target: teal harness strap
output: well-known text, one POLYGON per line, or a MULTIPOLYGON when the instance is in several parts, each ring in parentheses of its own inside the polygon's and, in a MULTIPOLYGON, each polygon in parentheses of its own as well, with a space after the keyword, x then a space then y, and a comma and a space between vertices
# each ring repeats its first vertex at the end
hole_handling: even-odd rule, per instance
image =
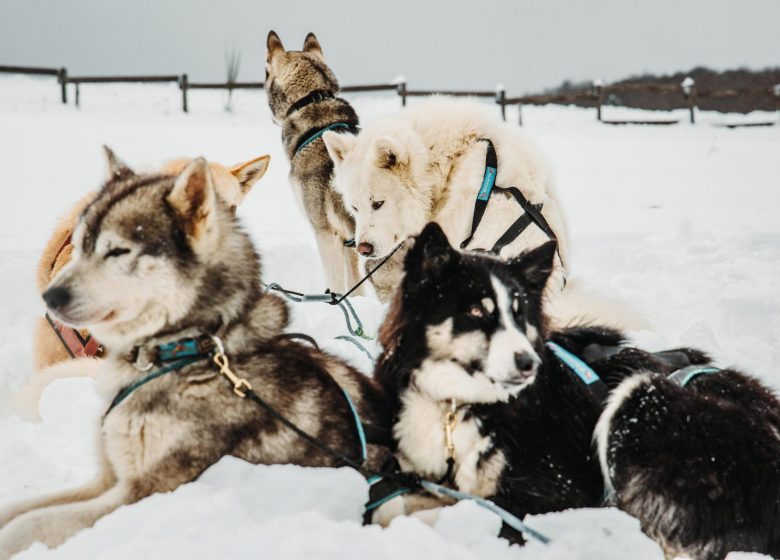
POLYGON ((556 356, 557 358, 565 364, 587 385, 597 382, 601 380, 597 373, 581 359, 559 345, 549 340, 546 345, 556 356))
POLYGON ((322 136, 326 132, 332 130, 339 129, 352 128, 351 124, 340 122, 328 126, 316 132, 298 145, 293 155, 296 155, 305 147, 322 136))
POLYGON ((365 462, 367 458, 367 445, 365 433, 362 423, 356 408, 347 391, 342 388, 343 394, 353 416, 353 417, 361 447, 361 463, 365 462))
POLYGON ((696 378, 702 375, 709 375, 721 372, 720 368, 705 366, 699 366, 693 365, 678 370, 669 375, 667 379, 683 387, 685 387, 696 378))
POLYGON ((145 384, 161 376, 184 367, 193 363, 207 359, 208 356, 199 355, 183 358, 168 365, 156 371, 152 372, 122 389, 114 398, 105 414, 107 415, 134 391, 145 384))

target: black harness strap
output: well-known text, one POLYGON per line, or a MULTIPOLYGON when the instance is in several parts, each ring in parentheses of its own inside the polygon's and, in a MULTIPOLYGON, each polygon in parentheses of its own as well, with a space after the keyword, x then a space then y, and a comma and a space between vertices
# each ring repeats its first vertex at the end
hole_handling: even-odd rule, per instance
POLYGON ((495 184, 497 173, 497 153, 491 139, 483 138, 478 139, 487 143, 485 170, 482 183, 475 202, 470 234, 460 245, 460 249, 465 249, 472 240, 484 216, 492 191, 511 195, 518 203, 524 212, 506 231, 495 243, 489 252, 497 256, 504 247, 512 242, 524 232, 531 223, 535 224, 552 240, 557 241, 557 237, 541 212, 543 204, 531 204, 517 187, 500 187, 495 184))
POLYGON ((291 105, 286 114, 286 118, 295 112, 310 104, 327 99, 331 99, 336 96, 331 91, 323 90, 315 90, 297 101, 291 105))

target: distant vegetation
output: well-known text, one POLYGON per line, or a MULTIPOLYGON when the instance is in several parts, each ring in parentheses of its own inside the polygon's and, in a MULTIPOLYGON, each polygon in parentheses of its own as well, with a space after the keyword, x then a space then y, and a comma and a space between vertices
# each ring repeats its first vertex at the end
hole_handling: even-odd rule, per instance
MULTIPOLYGON (((780 84, 780 68, 770 68, 762 70, 751 70, 743 68, 721 72, 702 67, 697 67, 688 72, 680 72, 669 75, 644 74, 627 78, 613 84, 668 84, 679 85, 688 75, 695 80, 698 97, 697 104, 700 109, 744 113, 756 110, 774 111, 778 109, 778 99, 766 93, 775 85, 780 84), (744 92, 737 95, 707 95, 707 92, 722 92, 744 92)), ((675 92, 654 92, 641 90, 607 94, 604 100, 605 104, 615 105, 654 110, 668 110, 687 106, 683 94, 675 92)), ((545 94, 561 94, 592 89, 592 82, 573 82, 566 80, 558 87, 545 90, 545 94)), ((591 104, 583 103, 585 107, 591 104)))

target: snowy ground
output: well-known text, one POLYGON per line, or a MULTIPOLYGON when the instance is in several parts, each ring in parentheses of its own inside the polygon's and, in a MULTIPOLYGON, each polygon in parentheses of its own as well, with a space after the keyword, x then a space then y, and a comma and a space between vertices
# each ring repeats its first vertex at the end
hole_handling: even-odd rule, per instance
MULTIPOLYGON (((692 344, 708 351, 723 365, 738 365, 780 391, 780 247, 780 221, 775 216, 780 197, 780 127, 730 130, 717 125, 741 120, 777 120, 776 113, 743 117, 701 113, 696 126, 687 125, 685 112, 675 113, 685 124, 670 127, 610 126, 597 123, 593 110, 550 107, 522 109, 525 129, 537 139, 556 169, 558 190, 570 225, 574 274, 589 285, 624 300, 647 319, 648 329, 633 334, 638 342, 653 348, 692 344)), ((98 187, 104 170, 100 145, 106 143, 131 165, 150 170, 168 158, 192 154, 229 164, 271 152, 271 168, 238 211, 262 252, 265 278, 298 290, 319 291, 324 288, 313 239, 294 204, 286 180, 288 165, 262 93, 237 92, 233 114, 223 112, 224 93, 191 92, 189 116, 181 113, 178 89, 172 86, 83 86, 80 110, 60 104, 53 80, 0 78, 0 428, 0 506, 23 497, 78 484, 94 474, 92 439, 94 422, 102 408, 88 379, 61 380, 48 388, 41 405, 42 422, 32 423, 9 413, 8 397, 32 375, 31 332, 33 321, 44 310, 35 289, 34 272, 39 252, 59 215, 88 190, 98 187)), ((636 521, 614 510, 580 510, 529 518, 527 523, 555 538, 552 546, 511 547, 493 537, 499 527, 496 518, 467 503, 450 509, 433 530, 412 519, 400 519, 387 530, 358 525, 367 490, 359 476, 347 470, 312 470, 288 466, 254 467, 228 458, 209 470, 199 481, 119 510, 52 553, 37 545, 22 558, 256 557, 283 558, 382 558, 661 559, 660 549, 640 533, 636 521)), ((329 306, 296 306, 294 329, 311 333, 326 347, 368 372, 370 361, 348 343, 332 338, 345 332, 340 311, 329 306)), ((399 110, 398 97, 350 96, 363 121, 399 110)), ((355 302, 369 332, 375 333, 384 309, 376 302, 359 298, 355 302)), ((608 107, 606 118, 668 117, 608 107)))

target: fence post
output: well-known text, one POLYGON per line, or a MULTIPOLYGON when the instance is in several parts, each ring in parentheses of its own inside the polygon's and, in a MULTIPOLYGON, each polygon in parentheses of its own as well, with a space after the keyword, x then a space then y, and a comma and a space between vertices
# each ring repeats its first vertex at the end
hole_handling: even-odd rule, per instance
POLYGON ((67 104, 67 72, 66 68, 60 68, 58 75, 58 80, 61 86, 61 98, 63 104, 67 104))
POLYGON ((504 84, 499 84, 496 88, 496 103, 500 104, 501 110, 502 120, 506 122, 506 92, 504 84))
POLYGON ((182 106, 183 112, 188 113, 188 101, 187 97, 188 89, 188 76, 186 73, 181 75, 180 82, 180 86, 182 93, 182 106))
POLYGON ((397 90, 402 102, 402 107, 406 107, 407 89, 407 84, 405 80, 397 83, 397 90))
POLYGON ((523 125, 522 112, 522 105, 518 103, 517 105, 518 111, 518 125, 521 126, 523 125))
POLYGON ((688 104, 690 124, 695 124, 696 89, 695 80, 689 76, 682 81, 681 86, 688 104))
POLYGON ((594 80, 593 85, 593 94, 597 101, 597 119, 600 123, 602 120, 602 113, 603 91, 603 82, 600 80, 594 80))
POLYGON ((80 108, 80 90, 79 85, 80 85, 77 81, 75 84, 75 105, 80 108))
MULTIPOLYGON (((780 115, 780 84, 777 84, 773 86, 773 92, 775 96, 776 100, 775 104, 778 112, 778 115, 780 115)), ((780 126, 780 121, 778 123, 780 126)))

